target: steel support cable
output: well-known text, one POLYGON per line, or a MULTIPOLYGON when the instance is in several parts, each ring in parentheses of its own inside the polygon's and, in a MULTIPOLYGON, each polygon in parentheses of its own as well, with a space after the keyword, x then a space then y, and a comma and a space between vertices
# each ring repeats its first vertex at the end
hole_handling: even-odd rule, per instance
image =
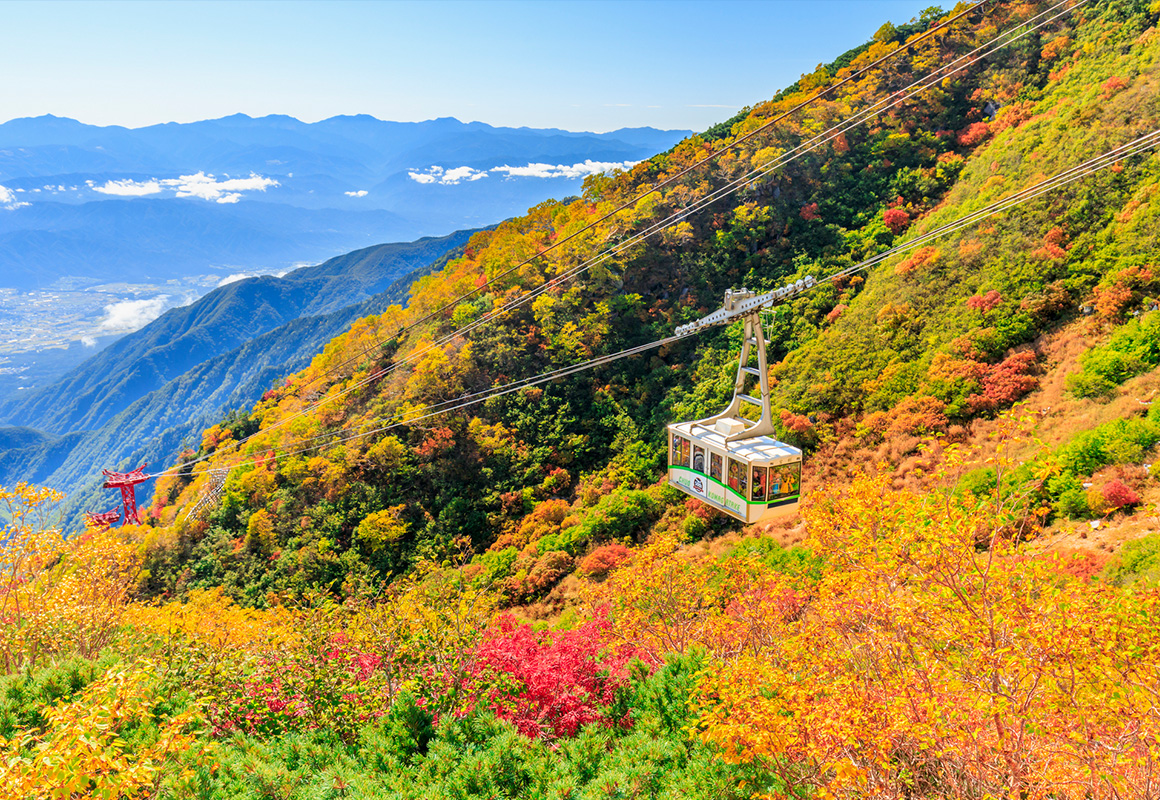
MULTIPOLYGON (((1013 32, 1009 31, 939 69, 950 71, 946 74, 933 73, 863 110, 851 118, 796 146, 770 163, 754 169, 684 208, 634 234, 631 238, 600 254, 493 310, 478 319, 411 353, 384 371, 389 372, 500 316, 625 251, 635 244, 701 210, 739 189, 811 152, 871 118, 894 108, 914 96, 1046 25, 1073 10, 1067 9, 1021 33, 1010 41, 994 43, 1013 32), (889 105, 879 107, 890 99, 889 105)), ((1073 9, 1090 0, 1064 0, 1057 5, 1021 24, 1025 25, 1041 16, 1074 2, 1073 9)))
POLYGON ((912 239, 903 244, 869 258, 823 279, 819 283, 832 281, 872 267, 896 255, 910 251, 936 238, 969 226, 981 220, 1009 209, 1094 173, 1117 162, 1160 145, 1160 128, 1055 175, 1039 183, 1004 197, 988 205, 912 239))
MULTIPOLYGON (((385 376, 456 338, 464 335, 623 252, 641 241, 699 211, 724 197, 807 154, 871 118, 896 107, 907 100, 1054 21, 1091 0, 1062 0, 1061 2, 1002 33, 980 46, 857 113, 853 117, 834 126, 797 146, 770 163, 754 169, 666 218, 653 223, 624 242, 602 252, 564 273, 488 312, 482 317, 411 353, 334 395, 326 396, 266 429, 226 446, 239 447, 254 436, 289 423, 304 416, 323 403, 337 399, 385 376), (1016 34, 1023 27, 1065 6, 1070 7, 1016 34)), ((183 464, 183 468, 188 468, 208 458, 208 454, 183 464)))
MULTIPOLYGON (((673 184, 679 179, 708 163, 720 155, 757 136, 833 91, 865 74, 902 53, 911 51, 914 46, 931 37, 978 8, 987 4, 991 0, 976 0, 967 9, 941 22, 917 37, 817 93, 787 111, 764 123, 760 127, 722 147, 607 213, 527 259, 506 270, 483 284, 449 302, 402 328, 391 338, 398 338, 424 322, 440 315, 535 261, 549 252, 599 225, 645 198, 673 184)), ((327 371, 327 375, 348 364, 370 356, 370 350, 364 349, 362 353, 344 360, 327 371)), ((1081 4, 1089 0, 1078 0, 1081 4)), ((382 341, 375 341, 381 347, 382 341)))
POLYGON ((400 335, 452 308, 466 299, 475 295, 551 251, 592 229, 647 197, 673 184, 681 178, 707 164, 720 155, 751 139, 842 86, 854 80, 936 34, 986 4, 989 0, 975 0, 964 10, 922 33, 912 41, 900 43, 898 47, 855 72, 821 90, 792 108, 764 123, 759 127, 713 152, 611 210, 600 217, 522 262, 517 264, 478 287, 402 328, 396 335, 400 335))
MULTIPOLYGON (((1126 158, 1160 145, 1160 129, 1157 129, 1012 195, 1001 199, 904 243, 819 280, 816 286, 871 268, 894 256, 900 255, 936 238, 956 231, 1078 180, 1126 158)), ((339 444, 397 428, 481 403, 487 400, 590 369, 688 338, 708 329, 707 327, 668 337, 584 362, 511 382, 418 409, 420 416, 402 418, 387 425, 330 440, 327 445, 339 444)), ((226 470, 267 462, 268 456, 231 465, 226 470)), ((279 451, 282 456, 301 454, 325 445, 313 445, 291 451, 279 451)), ((336 436, 334 431, 299 441, 311 441, 336 436)), ((178 468, 160 474, 176 474, 188 464, 178 468)))
MULTIPOLYGON (((449 413, 527 388, 563 377, 591 369, 648 351, 687 337, 674 335, 575 365, 525 379, 519 380, 471 395, 418 409, 423 412, 420 416, 410 417, 372 429, 349 434, 320 445, 313 445, 294 450, 277 452, 281 456, 290 456, 312 451, 319 447, 336 445, 392 430, 444 414, 449 413)), ((228 470, 269 462, 269 456, 238 463, 223 468, 228 470)), ((334 433, 326 433, 302 441, 334 436, 334 433)), ((180 470, 174 469, 157 475, 176 475, 180 470)))
MULTIPOLYGON (((726 152, 752 139, 833 91, 854 80, 903 53, 909 53, 914 46, 933 36, 992 0, 972 0, 969 7, 924 32, 912 41, 902 43, 895 49, 833 84, 817 92, 806 100, 764 123, 759 127, 713 152, 610 211, 529 258, 517 264, 468 292, 401 328, 392 338, 398 338, 419 325, 443 313, 498 282, 539 258, 633 206, 642 199, 667 187, 726 152)), ((344 359, 325 373, 330 374, 346 365, 370 356, 370 350, 365 348, 361 354, 344 359)), ((381 348, 383 342, 376 339, 376 344, 381 348)))

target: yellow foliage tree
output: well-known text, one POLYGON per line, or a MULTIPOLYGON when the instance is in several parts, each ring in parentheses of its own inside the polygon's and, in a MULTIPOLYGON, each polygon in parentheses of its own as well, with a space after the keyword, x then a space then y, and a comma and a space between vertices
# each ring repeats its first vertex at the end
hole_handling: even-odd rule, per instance
POLYGON ((668 653, 686 653, 693 649, 707 650, 723 661, 760 654, 783 636, 787 622, 795 617, 803 601, 784 578, 755 559, 729 559, 722 562, 708 561, 679 550, 676 536, 658 535, 635 555, 631 562, 617 569, 609 580, 593 588, 589 600, 593 607, 607 609, 612 634, 635 646, 658 662, 668 653))
POLYGON ((407 533, 407 526, 405 521, 400 518, 405 506, 400 504, 370 514, 359 523, 354 537, 372 552, 376 553, 391 547, 406 537, 407 533))
POLYGON ((161 722, 154 742, 131 749, 122 736, 127 727, 150 723, 161 695, 157 673, 149 662, 141 662, 128 669, 111 670, 105 677, 89 686, 78 699, 45 708, 46 730, 10 740, 0 740, 0 800, 55 800, 67 798, 132 798, 156 796, 162 778, 171 773, 179 784, 192 778, 192 771, 187 766, 184 772, 175 766, 179 756, 185 764, 195 763, 208 753, 208 744, 198 738, 203 719, 198 705, 161 722))
POLYGON ((36 666, 42 659, 73 652, 92 658, 115 637, 138 576, 140 560, 136 540, 147 528, 135 526, 117 528, 90 527, 73 539, 65 540, 58 529, 46 525, 53 505, 61 499, 60 493, 20 483, 12 491, 0 487, 0 498, 7 502, 10 520, 0 546, 0 656, 8 673, 36 666))

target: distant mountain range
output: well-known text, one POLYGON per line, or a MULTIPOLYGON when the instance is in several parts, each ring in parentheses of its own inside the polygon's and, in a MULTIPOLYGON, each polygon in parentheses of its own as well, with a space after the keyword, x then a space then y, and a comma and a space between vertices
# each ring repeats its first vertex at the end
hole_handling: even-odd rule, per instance
POLYGON ((156 282, 207 272, 275 271, 383 241, 402 240, 495 223, 546 199, 575 193, 586 175, 646 158, 673 145, 689 132, 631 128, 600 134, 547 129, 505 128, 444 118, 417 123, 387 122, 367 116, 343 116, 308 124, 286 116, 251 117, 236 115, 215 120, 138 128, 100 127, 51 116, 16 119, 0 125, 0 287, 27 289, 123 280, 156 282))
POLYGON ((601 134, 546 129, 508 128, 444 119, 413 123, 387 122, 367 116, 345 116, 308 124, 286 116, 251 117, 236 115, 220 119, 140 128, 100 127, 52 116, 16 119, 0 125, 0 333, 0 401, 44 386, 121 335, 230 281, 262 274, 279 274, 367 246, 488 226, 547 200, 579 193, 584 176, 634 163, 672 146, 688 132, 630 128, 601 134))
POLYGON ((251 406, 276 379, 303 368, 331 340, 360 318, 406 301, 408 288, 421 275, 436 268, 461 249, 472 231, 459 231, 448 236, 366 248, 279 277, 267 276, 241 280, 218 288, 188 306, 170 310, 140 330, 122 338, 48 386, 0 404, 0 443, 0 486, 24 479, 71 492, 65 513, 101 504, 100 469, 145 461, 156 465, 172 463, 184 440, 196 439, 201 430, 233 409, 251 406))

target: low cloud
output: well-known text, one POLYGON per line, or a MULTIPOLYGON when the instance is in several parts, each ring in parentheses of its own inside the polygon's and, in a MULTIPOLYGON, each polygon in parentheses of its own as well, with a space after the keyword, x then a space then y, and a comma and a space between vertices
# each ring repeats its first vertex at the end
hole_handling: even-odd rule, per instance
POLYGON ((213 174, 199 173, 181 176, 175 179, 151 179, 140 181, 128 179, 107 181, 103 186, 90 185, 93 191, 113 196, 134 197, 154 195, 170 191, 177 197, 194 197, 222 204, 238 203, 245 192, 264 191, 268 188, 281 185, 277 180, 252 173, 248 178, 228 178, 220 181, 213 174))
POLYGON ((524 166, 505 165, 493 167, 488 170, 478 170, 466 166, 450 169, 433 166, 424 171, 409 171, 408 176, 419 184, 431 184, 454 185, 462 182, 479 180, 493 173, 505 176, 507 179, 518 178, 559 178, 574 179, 618 169, 625 170, 640 162, 627 161, 623 162, 598 162, 590 160, 570 165, 562 164, 530 163, 524 166))
POLYGON ((224 277, 218 282, 217 287, 221 287, 253 276, 253 273, 235 273, 224 277))
POLYGON ((156 180, 138 182, 126 179, 118 181, 109 180, 102 186, 91 186, 92 190, 99 193, 116 196, 144 196, 161 193, 161 184, 156 180))
POLYGON ((356 191, 351 191, 343 192, 346 196, 359 198, 367 196, 369 194, 368 190, 360 190, 356 191))
POLYGON ((169 295, 162 295, 149 299, 124 301, 105 306, 105 317, 100 320, 99 324, 100 330, 112 333, 131 332, 143 327, 161 314, 165 309, 169 299, 169 295))
POLYGON ((598 162, 590 160, 572 165, 554 165, 539 163, 530 163, 523 167, 514 167, 506 165, 492 168, 490 172, 503 173, 510 177, 561 178, 575 179, 594 174, 603 173, 618 169, 626 170, 640 162, 598 162))
POLYGON ((0 208, 7 210, 12 210, 29 205, 27 202, 21 202, 17 200, 16 192, 0 185, 0 208))
POLYGON ((269 187, 281 185, 277 180, 257 175, 253 173, 247 178, 218 181, 214 176, 200 172, 194 175, 181 176, 175 183, 177 190, 176 197, 195 197, 219 203, 236 203, 241 197, 241 192, 250 191, 264 191, 269 187))
POLYGON ((431 166, 425 172, 409 171, 408 176, 413 180, 422 184, 438 183, 442 185, 454 185, 464 182, 471 182, 485 178, 489 175, 486 170, 479 170, 466 166, 449 169, 437 166, 431 166))
POLYGON ((92 348, 96 346, 97 342, 95 338, 91 336, 86 335, 81 337, 80 341, 83 346, 87 348, 92 348))
MULTIPOLYGON (((283 277, 292 270, 286 269, 276 271, 269 271, 261 270, 246 272, 234 273, 224 277, 218 282, 217 287, 221 287, 241 280, 268 275, 279 278, 283 277)), ((302 266, 308 265, 312 262, 303 262, 302 266)))

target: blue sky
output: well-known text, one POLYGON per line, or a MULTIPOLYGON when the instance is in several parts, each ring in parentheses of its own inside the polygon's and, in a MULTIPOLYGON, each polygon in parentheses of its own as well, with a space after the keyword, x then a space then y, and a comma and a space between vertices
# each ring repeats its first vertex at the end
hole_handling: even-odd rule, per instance
POLYGON ((884 21, 905 22, 932 4, 932 0, 620 0, 501 2, 442 0, 419 2, 328 1, 133 2, 0 1, 0 23, 5 31, 6 79, 0 83, 0 120, 51 113, 93 124, 139 126, 170 121, 186 122, 242 112, 256 117, 279 112, 310 122, 339 114, 369 114, 384 119, 407 121, 449 116, 493 124, 603 131, 629 126, 702 129, 772 94, 819 64, 868 39, 884 21))

